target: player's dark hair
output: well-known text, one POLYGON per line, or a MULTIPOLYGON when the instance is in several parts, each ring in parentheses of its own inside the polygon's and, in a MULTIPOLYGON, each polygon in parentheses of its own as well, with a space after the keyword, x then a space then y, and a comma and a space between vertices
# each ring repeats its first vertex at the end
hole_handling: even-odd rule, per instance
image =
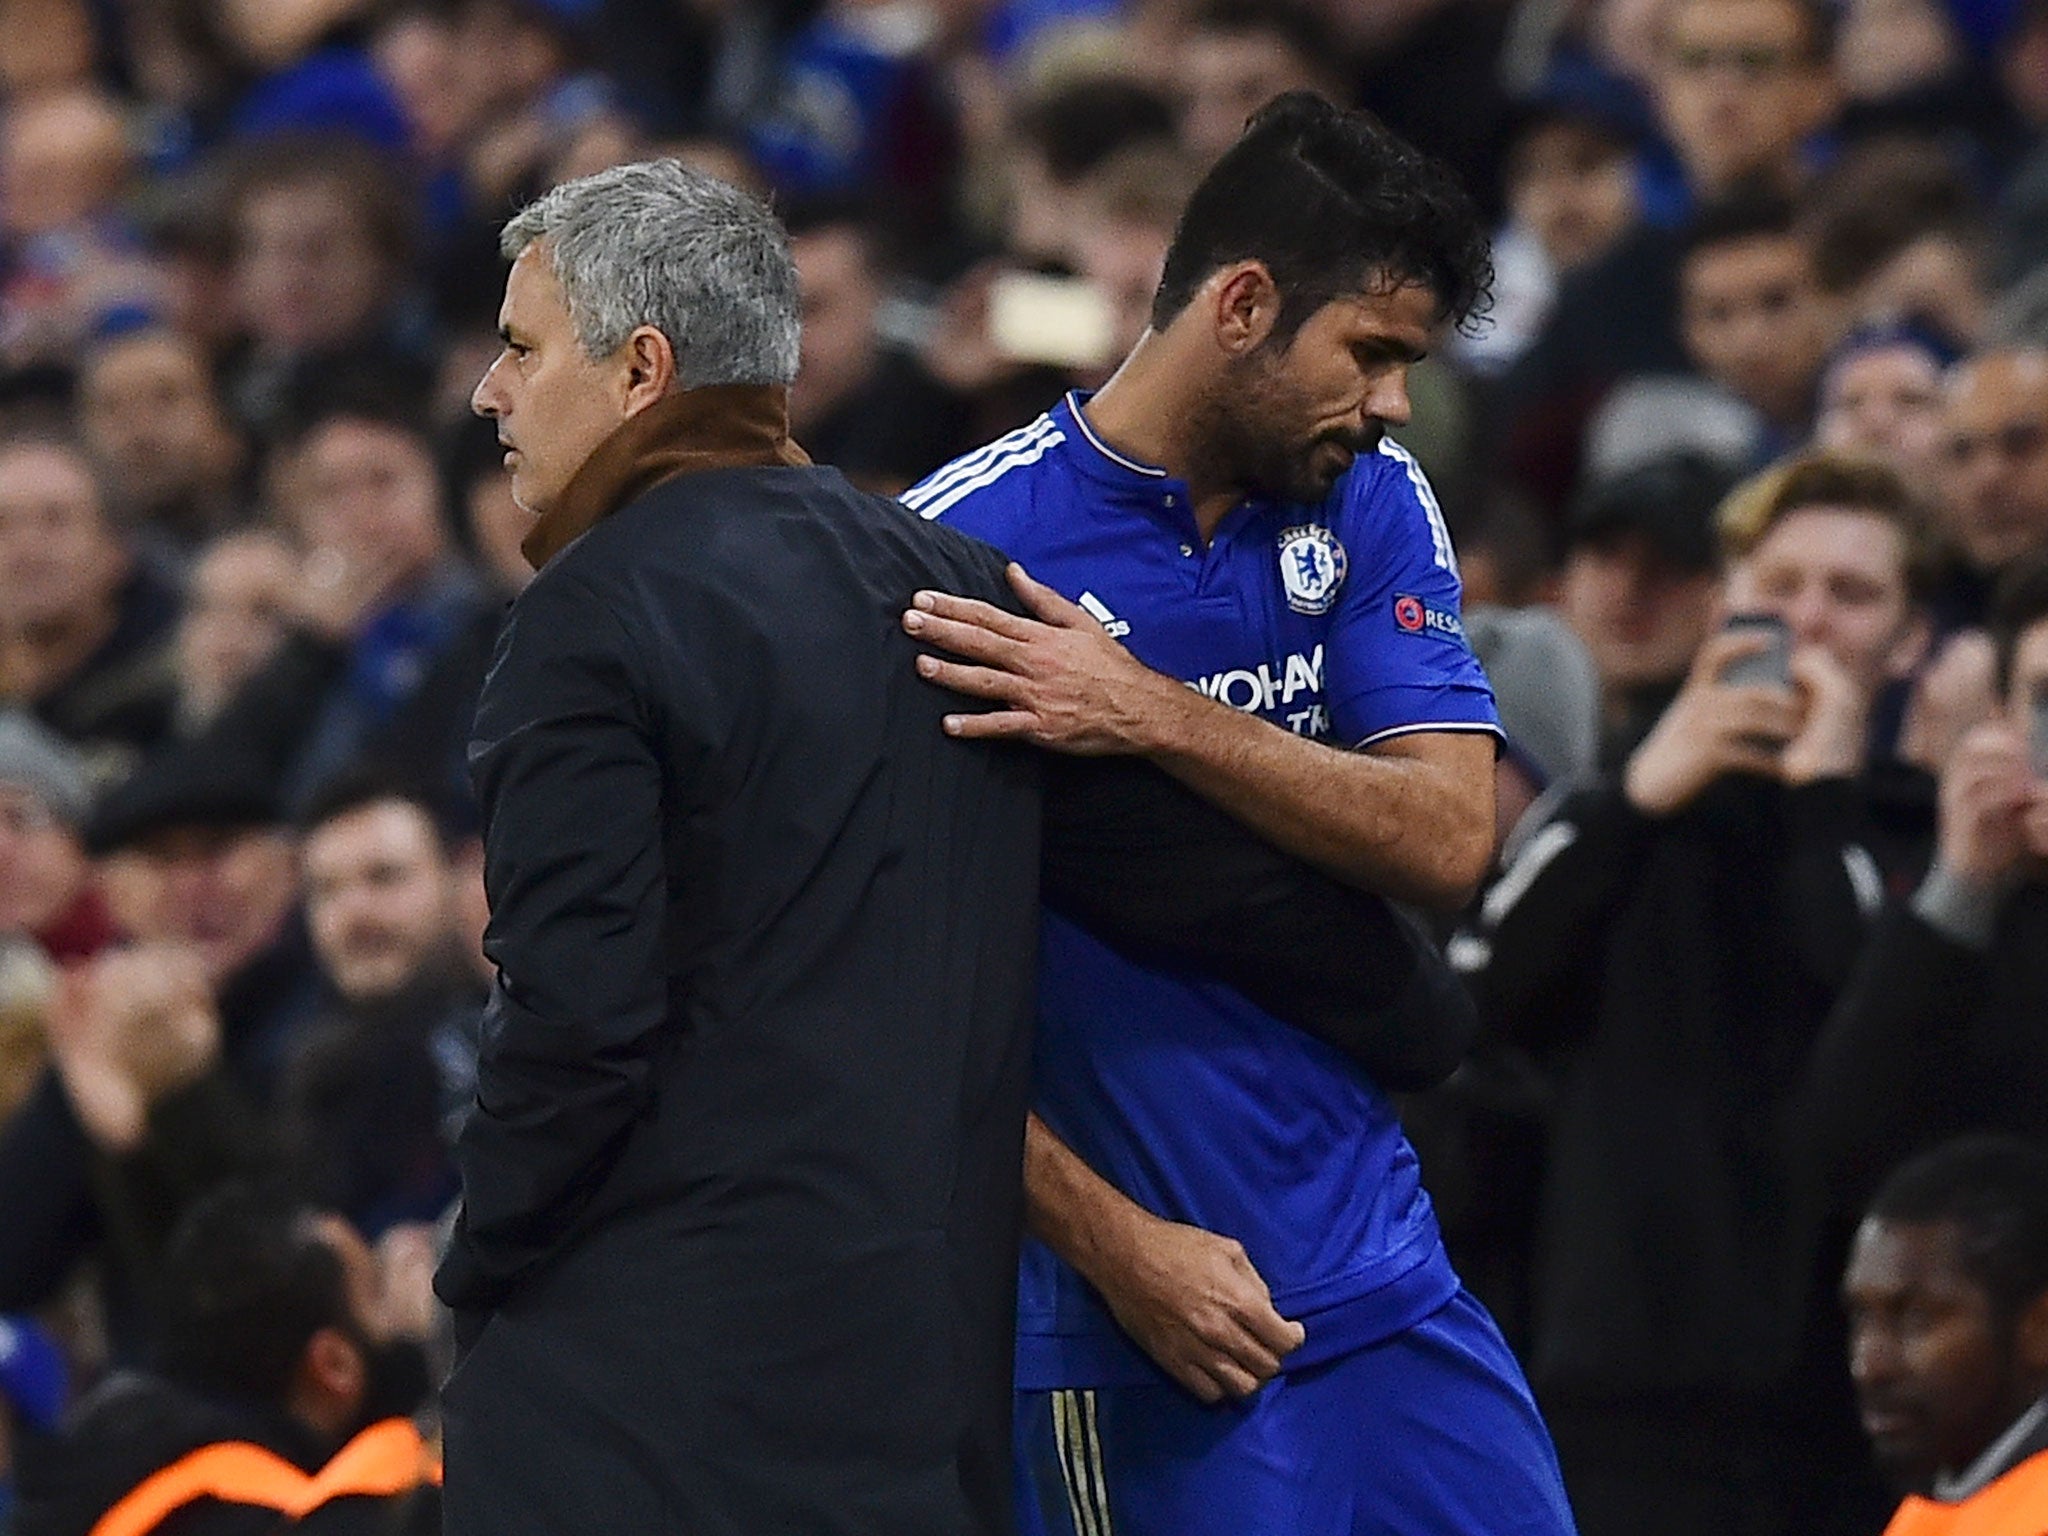
POLYGON ((272 1189, 232 1183, 207 1196, 186 1215, 172 1235, 163 1266, 159 1363, 168 1377, 203 1391, 282 1406, 309 1338, 322 1327, 354 1328, 342 1259, 319 1233, 316 1210, 272 1189))
POLYGON ((2020 560, 2002 576, 1995 590, 1989 614, 1988 628, 1994 647, 1997 683, 2001 695, 2009 693, 2018 645, 2027 631, 2048 621, 2048 555, 2036 554, 2020 560))
POLYGON ((1168 325, 1212 273, 1229 263, 1250 259, 1264 263, 1282 295, 1275 339, 1284 344, 1310 316, 1337 297, 1419 282, 1435 297, 1439 318, 1460 325, 1483 308, 1493 279, 1487 237, 1479 211, 1446 165, 1406 144, 1367 112, 1342 110, 1310 92, 1290 92, 1269 103, 1197 186, 1175 232, 1150 317, 1155 330, 1168 325))
POLYGON ((2048 1148, 2020 1138, 1985 1134, 1954 1139, 1910 1160, 1886 1179, 1866 1215, 1892 1224, 1948 1224, 1956 1232, 1958 1257, 1964 1274, 1987 1294, 1995 1315, 2008 1322, 2048 1288, 2048 1148))

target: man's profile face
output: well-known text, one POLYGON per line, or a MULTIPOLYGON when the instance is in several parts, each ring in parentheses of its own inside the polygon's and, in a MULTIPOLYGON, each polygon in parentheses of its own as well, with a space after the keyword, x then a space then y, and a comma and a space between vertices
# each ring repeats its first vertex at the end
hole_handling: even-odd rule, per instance
POLYGON ((1962 1269, 1958 1234, 1952 1222, 1896 1222, 1872 1217, 1857 1232, 1841 1288, 1848 1322, 1849 1363, 1863 1425, 1878 1460, 1908 1486, 1924 1484, 1935 1473, 1965 1468, 2026 1407, 2025 1390, 2019 1384, 2013 1323, 1998 1317, 1988 1294, 1962 1269))
POLYGON ((1429 288, 1411 283, 1323 304, 1284 344, 1270 340, 1227 369, 1211 407, 1207 438, 1225 478, 1252 493, 1302 505, 1321 502, 1359 455, 1374 451, 1386 426, 1402 426, 1410 419, 1407 370, 1426 353, 1437 319, 1437 301, 1429 288))
POLYGON ((315 951, 339 993, 357 1003, 393 996, 414 983, 428 964, 449 950, 453 933, 453 892, 451 872, 437 832, 419 806, 397 798, 370 802, 330 819, 307 834, 302 854, 306 917, 315 951))
POLYGON ((501 350, 474 391, 471 403, 478 414, 496 419, 516 502, 536 517, 549 511, 594 449, 624 421, 623 368, 615 359, 592 359, 583 351, 543 241, 526 247, 512 266, 500 315, 501 350))
POLYGON ((2048 543, 2048 353, 2000 352, 1965 363, 1952 378, 1945 416, 1943 515, 1947 531, 1977 568, 1991 572, 2048 543))

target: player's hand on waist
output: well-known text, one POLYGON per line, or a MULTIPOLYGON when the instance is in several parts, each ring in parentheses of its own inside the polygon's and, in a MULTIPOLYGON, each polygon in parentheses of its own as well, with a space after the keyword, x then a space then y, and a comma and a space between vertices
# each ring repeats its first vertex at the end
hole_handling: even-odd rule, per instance
POLYGON ((920 676, 970 698, 988 701, 995 708, 947 716, 945 730, 962 738, 1020 738, 1041 746, 1077 754, 1143 753, 1153 744, 1161 714, 1194 697, 1182 684, 1143 665, 1082 608, 1035 580, 1013 562, 1008 579, 1033 616, 1017 615, 983 601, 930 591, 917 592, 902 621, 907 632, 948 655, 921 654, 917 662, 920 676))
POLYGON ((1146 1214, 1111 1262, 1098 1266, 1092 1278, 1119 1324, 1173 1380, 1206 1404, 1250 1394, 1278 1374, 1283 1358, 1301 1345, 1306 1333, 1301 1324, 1282 1317, 1273 1305, 1267 1286, 1237 1240, 1146 1214))

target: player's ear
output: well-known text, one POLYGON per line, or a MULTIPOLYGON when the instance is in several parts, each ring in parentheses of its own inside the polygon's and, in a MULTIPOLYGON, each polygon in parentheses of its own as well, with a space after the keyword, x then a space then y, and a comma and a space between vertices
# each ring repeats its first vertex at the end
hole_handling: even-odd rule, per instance
POLYGON ((1225 353, 1240 357, 1258 348, 1271 336, 1277 324, 1281 307, 1279 289, 1265 263, 1249 258, 1221 268, 1205 286, 1217 338, 1225 353))

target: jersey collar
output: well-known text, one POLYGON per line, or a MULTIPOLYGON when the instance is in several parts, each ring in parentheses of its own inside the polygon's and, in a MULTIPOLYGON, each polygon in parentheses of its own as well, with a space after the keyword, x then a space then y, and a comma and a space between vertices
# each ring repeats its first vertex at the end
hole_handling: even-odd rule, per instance
POLYGON ((1073 459, 1083 471, 1098 479, 1152 493, 1181 483, 1165 469, 1144 463, 1119 452, 1100 437, 1086 417, 1083 408, 1094 392, 1074 390, 1068 392, 1054 411, 1055 417, 1063 417, 1074 428, 1073 441, 1077 444, 1073 459))
MULTIPOLYGON (((1070 390, 1050 413, 1074 445, 1069 459, 1086 475, 1163 513, 1174 527, 1194 527, 1185 483, 1164 468, 1139 461, 1111 447, 1090 425, 1082 409, 1095 391, 1070 390)), ((1256 497, 1241 500, 1217 527, 1216 538, 1226 538, 1253 519, 1269 516, 1322 522, 1328 514, 1322 506, 1297 506, 1256 497)))

